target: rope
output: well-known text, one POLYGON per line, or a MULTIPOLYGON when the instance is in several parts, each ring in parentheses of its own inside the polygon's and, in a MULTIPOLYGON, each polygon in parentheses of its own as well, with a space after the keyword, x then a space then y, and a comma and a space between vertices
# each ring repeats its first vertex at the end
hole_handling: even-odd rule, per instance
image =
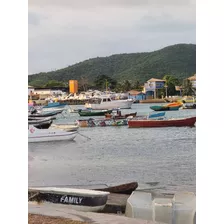
POLYGON ((39 195, 39 192, 36 193, 28 198, 28 202, 29 201, 39 195))
POLYGON ((82 134, 81 134, 77 131, 78 134, 88 139, 89 140, 91 140, 91 138, 89 138, 89 137, 82 134))

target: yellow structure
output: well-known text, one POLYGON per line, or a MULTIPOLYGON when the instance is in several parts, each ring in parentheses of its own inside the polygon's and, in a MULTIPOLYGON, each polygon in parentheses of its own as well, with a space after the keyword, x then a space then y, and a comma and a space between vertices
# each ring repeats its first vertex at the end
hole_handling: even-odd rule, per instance
POLYGON ((78 81, 76 80, 69 80, 69 92, 72 93, 77 93, 78 91, 78 81))

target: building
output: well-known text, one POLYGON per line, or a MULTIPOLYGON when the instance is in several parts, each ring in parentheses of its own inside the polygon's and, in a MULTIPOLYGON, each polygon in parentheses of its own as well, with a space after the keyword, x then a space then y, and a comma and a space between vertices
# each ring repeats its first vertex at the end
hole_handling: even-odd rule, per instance
POLYGON ((146 97, 145 93, 134 90, 131 90, 127 93, 129 94, 128 98, 130 99, 137 100, 145 100, 146 98, 146 97))
POLYGON ((78 81, 76 80, 69 80, 69 93, 73 93, 74 94, 78 93, 78 81))
POLYGON ((160 89, 164 88, 165 82, 165 80, 152 78, 150 79, 144 84, 143 91, 146 95, 146 98, 153 99, 151 98, 156 98, 157 96, 157 90, 160 89))
POLYGON ((29 86, 28 84, 28 96, 29 96, 34 93, 34 87, 33 86, 29 86))
POLYGON ((196 74, 194 74, 194 75, 186 79, 188 79, 192 84, 192 88, 193 86, 196 90, 196 74))

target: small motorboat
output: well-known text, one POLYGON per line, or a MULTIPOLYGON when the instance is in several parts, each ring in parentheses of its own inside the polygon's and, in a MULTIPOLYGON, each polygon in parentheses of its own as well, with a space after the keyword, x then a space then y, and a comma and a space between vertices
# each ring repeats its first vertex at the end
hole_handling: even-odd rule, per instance
POLYGON ((180 110, 178 109, 182 106, 173 106, 159 105, 153 105, 155 106, 150 106, 150 110, 151 109, 155 111, 173 111, 180 110))
POLYGON ((136 182, 130 182, 132 183, 128 183, 115 186, 107 187, 108 188, 96 189, 97 190, 102 191, 106 191, 111 193, 126 194, 130 195, 133 191, 135 191, 138 186, 138 183, 136 182))
POLYGON ((49 102, 48 104, 42 107, 42 112, 45 112, 52 111, 50 112, 54 111, 58 111, 65 110, 68 105, 66 104, 68 103, 54 102, 49 102))
POLYGON ((60 110, 46 112, 34 113, 29 114, 28 116, 31 117, 46 117, 55 116, 63 112, 65 110, 63 109, 58 109, 60 110))
POLYGON ((97 212, 103 210, 106 204, 108 198, 109 192, 98 191, 94 190, 82 189, 67 188, 47 187, 39 187, 35 188, 29 188, 28 191, 28 201, 47 202, 59 204, 70 205, 74 206, 74 209, 79 211, 90 212, 97 212))
POLYGON ((52 121, 52 117, 37 118, 32 118, 28 117, 28 124, 38 124, 43 123, 47 121, 52 121))
POLYGON ((107 113, 105 114, 105 118, 109 118, 120 119, 124 119, 128 117, 136 117, 137 113, 137 112, 126 114, 122 115, 120 110, 117 110, 116 114, 112 113, 107 113))
POLYGON ((188 126, 192 127, 195 126, 196 118, 197 117, 190 117, 188 118, 180 118, 170 119, 156 120, 150 119, 140 120, 136 120, 132 119, 128 121, 128 127, 131 128, 137 128, 146 127, 150 128, 157 127, 169 127, 174 126, 179 127, 188 126))
POLYGON ((28 116, 28 121, 40 121, 45 119, 46 120, 54 120, 57 118, 55 116, 45 117, 32 117, 28 116))
POLYGON ((50 121, 46 121, 38 124, 34 124, 32 125, 38 129, 48 129, 51 125, 53 121, 51 119, 50 121))
POLYGON ((59 129, 52 128, 44 129, 39 129, 37 128, 33 125, 28 125, 28 142, 44 142, 55 141, 72 140, 76 137, 77 131, 78 130, 69 130, 67 131, 59 129))
POLYGON ((47 108, 63 108, 68 105, 67 104, 67 103, 53 102, 48 102, 48 104, 42 107, 44 108, 42 109, 47 108))
POLYGON ((130 109, 133 103, 133 101, 132 99, 120 100, 114 100, 112 99, 108 96, 100 96, 102 97, 94 98, 89 99, 89 102, 85 104, 85 107, 97 110, 112 109, 116 108, 125 109, 130 109))
POLYGON ((86 109, 84 110, 80 109, 79 111, 78 109, 78 114, 81 116, 105 116, 103 115, 108 114, 112 113, 112 110, 96 110, 86 109))
POLYGON ((161 112, 157 113, 150 113, 148 117, 148 119, 160 119, 164 118, 165 114, 165 112, 161 112))
POLYGON ((172 102, 174 103, 169 103, 165 105, 158 105, 150 106, 151 109, 155 111, 174 111, 179 110, 180 106, 181 108, 183 104, 180 102, 172 102))
POLYGON ((185 104, 180 108, 185 109, 196 109, 196 104, 185 104))
POLYGON ((79 127, 97 127, 114 126, 124 126, 128 124, 128 119, 112 119, 114 118, 109 119, 105 118, 101 119, 97 119, 89 118, 91 119, 82 120, 78 120, 79 124, 79 127))
POLYGON ((46 118, 31 120, 28 118, 28 125, 32 125, 38 129, 47 129, 51 126, 52 122, 53 122, 51 118, 46 118))

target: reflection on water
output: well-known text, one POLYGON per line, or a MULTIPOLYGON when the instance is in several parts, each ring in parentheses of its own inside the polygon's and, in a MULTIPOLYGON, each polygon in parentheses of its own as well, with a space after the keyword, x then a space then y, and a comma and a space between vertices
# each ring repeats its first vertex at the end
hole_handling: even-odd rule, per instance
MULTIPOLYGON (((42 185, 94 185, 105 184, 109 185, 135 181, 139 183, 140 188, 156 188, 170 191, 181 190, 195 191, 196 153, 196 128, 182 127, 156 128, 146 128, 130 129, 126 126, 121 127, 108 127, 80 128, 80 134, 72 141, 40 143, 29 143, 29 185, 42 185)), ((146 115, 150 112, 149 104, 133 104, 132 109, 126 110, 122 110, 122 113, 128 113, 137 111, 139 115, 146 115)), ((166 112, 166 117, 173 117, 190 116, 195 115, 196 110, 181 110, 177 111, 166 112)), ((71 122, 80 117, 75 113, 66 118, 62 117, 54 122, 62 123, 71 122)))

